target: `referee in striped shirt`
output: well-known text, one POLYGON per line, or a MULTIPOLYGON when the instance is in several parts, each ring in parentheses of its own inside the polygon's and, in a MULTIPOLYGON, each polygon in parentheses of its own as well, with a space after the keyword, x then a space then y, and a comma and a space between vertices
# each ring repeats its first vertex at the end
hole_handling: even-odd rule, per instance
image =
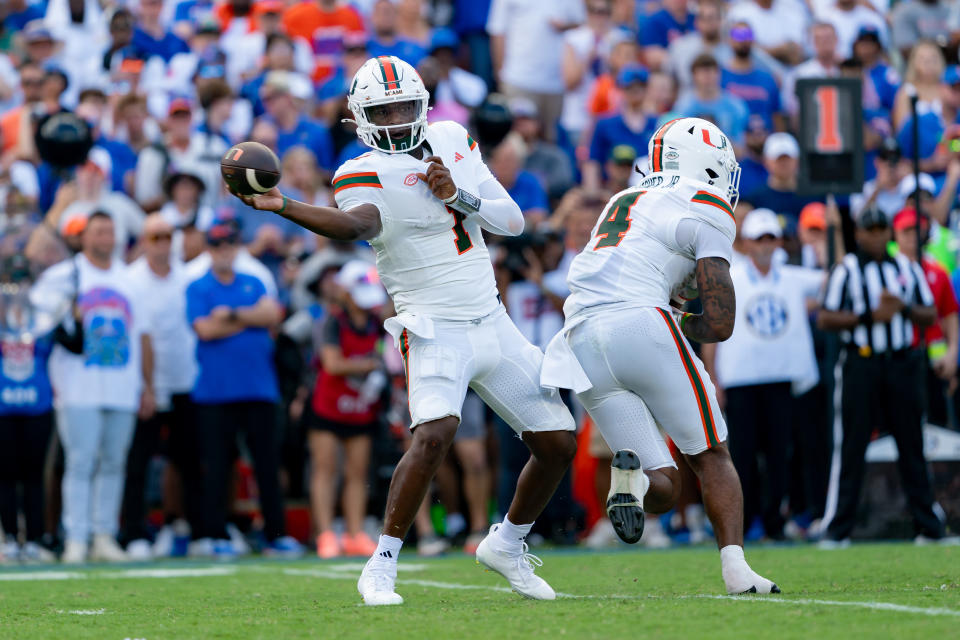
POLYGON ((841 348, 835 375, 834 445, 823 525, 823 548, 846 546, 854 526, 865 466, 864 456, 872 431, 878 427, 894 435, 899 453, 898 466, 917 534, 936 539, 944 536, 944 524, 935 513, 931 483, 923 453, 922 422, 924 411, 924 365, 922 351, 914 346, 914 325, 927 326, 936 320, 933 297, 919 263, 901 253, 894 259, 886 250, 892 235, 887 217, 876 208, 866 210, 859 216, 856 237, 859 252, 847 254, 832 270, 817 321, 822 330, 840 331, 841 348))

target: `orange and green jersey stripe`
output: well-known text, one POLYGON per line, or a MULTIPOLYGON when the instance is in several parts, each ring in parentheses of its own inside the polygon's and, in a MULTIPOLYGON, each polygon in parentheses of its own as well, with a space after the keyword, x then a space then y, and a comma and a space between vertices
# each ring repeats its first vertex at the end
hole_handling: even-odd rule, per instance
POLYGON ((686 373, 693 389, 701 419, 708 448, 712 448, 720 444, 713 415, 709 397, 702 379, 683 338, 682 334, 673 319, 670 313, 662 309, 657 309, 666 323, 680 355, 686 373))
POLYGON ((399 89, 399 76, 395 65, 390 56, 381 56, 377 58, 379 63, 386 90, 392 90, 399 89))
POLYGON ((663 171, 663 138, 672 125, 681 118, 677 118, 668 122, 661 126, 659 130, 655 133, 651 163, 651 168, 652 172, 658 172, 663 171))
POLYGON ((724 199, 705 191, 698 191, 694 196, 691 201, 697 203, 712 206, 721 210, 731 217, 732 220, 734 217, 732 208, 730 206, 724 199))
POLYGON ((467 139, 469 148, 471 151, 475 149, 476 149, 477 145, 476 141, 468 134, 468 135, 467 139))
POLYGON ((346 174, 334 179, 333 183, 334 193, 337 193, 342 190, 355 187, 360 187, 383 188, 379 178, 376 172, 360 172, 356 173, 346 174))

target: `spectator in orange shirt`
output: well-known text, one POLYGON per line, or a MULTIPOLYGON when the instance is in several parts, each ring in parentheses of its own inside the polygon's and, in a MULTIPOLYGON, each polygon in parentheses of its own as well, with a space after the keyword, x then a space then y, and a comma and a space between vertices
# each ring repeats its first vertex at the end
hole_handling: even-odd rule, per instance
POLYGON ((620 103, 621 93, 616 84, 616 78, 620 70, 625 66, 632 64, 636 64, 639 58, 639 50, 636 42, 632 39, 621 41, 612 47, 607 63, 608 67, 607 71, 596 79, 588 104, 590 114, 594 116, 603 116, 615 113, 620 103))
POLYGON ((305 0, 285 10, 283 17, 283 26, 289 36, 305 38, 310 42, 316 55, 316 65, 313 75, 314 82, 320 82, 332 74, 340 61, 343 50, 343 38, 345 34, 355 32, 364 33, 365 29, 362 18, 359 13, 345 2, 338 0, 305 0))
POLYGON ((9 111, 0 118, 0 139, 2 139, 2 152, 5 153, 17 147, 21 128, 21 121, 23 113, 28 113, 31 106, 42 101, 43 94, 42 89, 44 82, 45 74, 43 70, 38 64, 29 61, 24 63, 19 67, 20 81, 20 87, 23 97, 23 104, 9 111))

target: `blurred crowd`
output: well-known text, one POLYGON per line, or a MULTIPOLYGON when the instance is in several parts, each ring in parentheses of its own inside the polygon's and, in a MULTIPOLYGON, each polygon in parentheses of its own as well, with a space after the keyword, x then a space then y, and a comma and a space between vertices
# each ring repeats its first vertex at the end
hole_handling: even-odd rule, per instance
MULTIPOLYGON (((271 147, 282 160, 281 191, 306 203, 333 205, 330 176, 341 163, 366 151, 347 119, 346 96, 353 73, 370 57, 393 54, 415 65, 430 93, 430 121, 455 120, 472 131, 490 168, 525 213, 525 234, 488 242, 506 309, 526 337, 542 348, 561 327, 566 271, 611 195, 642 180, 648 141, 660 124, 679 115, 708 118, 730 135, 742 169, 736 250, 744 276, 736 282, 750 330, 703 355, 730 418, 731 449, 746 491, 748 539, 817 536, 829 505, 831 455, 835 442, 828 340, 815 321, 832 255, 857 250, 860 230, 889 231, 889 251, 916 258, 919 243, 939 314, 936 326, 909 348, 927 353, 922 379, 927 420, 954 430, 958 364, 956 194, 960 171, 960 2, 937 0, 467 0, 10 0, 0 5, 0 338, 0 507, 6 560, 75 562, 178 555, 230 557, 255 549, 274 554, 369 555, 392 466, 404 449, 408 431, 402 357, 381 327, 392 311, 366 245, 331 242, 228 196, 219 176, 219 160, 232 143, 250 139, 271 147), (861 193, 830 200, 797 194, 799 163, 797 79, 844 76, 862 80, 866 182, 861 193), (749 288, 780 270, 792 283, 752 297, 749 288), (909 161, 917 150, 921 173, 915 178, 909 161), (299 519, 291 506, 306 503, 309 515, 299 519)), ((508 498, 527 453, 509 429, 471 394, 451 456, 416 521, 418 550, 430 556, 456 544, 471 552, 508 498)), ((602 515, 611 454, 577 406, 581 426, 579 460, 536 528, 536 535, 561 543, 611 544, 613 531, 602 515)), ((710 536, 691 473, 679 508, 667 518, 651 518, 644 542, 658 546, 710 536)))

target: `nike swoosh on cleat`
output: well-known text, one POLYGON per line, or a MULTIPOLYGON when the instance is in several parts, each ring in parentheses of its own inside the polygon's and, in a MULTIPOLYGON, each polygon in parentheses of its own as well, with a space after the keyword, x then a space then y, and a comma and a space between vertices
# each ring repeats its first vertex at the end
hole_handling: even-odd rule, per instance
POLYGON ((755 585, 751 587, 747 590, 743 591, 740 595, 751 593, 757 593, 757 589, 755 585))

